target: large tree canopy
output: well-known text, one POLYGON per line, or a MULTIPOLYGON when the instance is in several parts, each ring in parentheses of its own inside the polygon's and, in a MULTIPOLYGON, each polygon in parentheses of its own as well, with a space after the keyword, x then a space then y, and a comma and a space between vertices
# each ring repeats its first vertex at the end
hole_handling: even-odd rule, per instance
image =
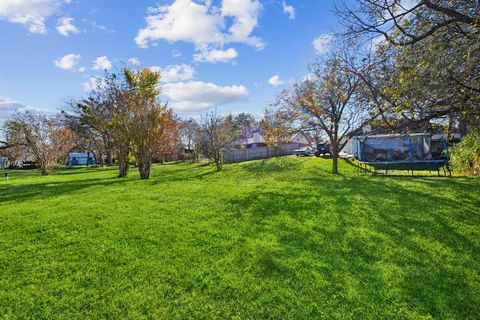
POLYGON ((379 37, 387 40, 373 46, 374 51, 370 63, 370 77, 360 76, 371 91, 374 101, 383 112, 384 125, 394 130, 401 128, 412 130, 426 130, 436 123, 442 123, 450 129, 454 126, 463 132, 466 124, 478 126, 480 115, 480 63, 479 2, 470 0, 434 1, 423 0, 417 1, 388 0, 381 1, 357 0, 355 5, 348 7, 344 6, 337 9, 347 27, 347 34, 368 39, 379 37))

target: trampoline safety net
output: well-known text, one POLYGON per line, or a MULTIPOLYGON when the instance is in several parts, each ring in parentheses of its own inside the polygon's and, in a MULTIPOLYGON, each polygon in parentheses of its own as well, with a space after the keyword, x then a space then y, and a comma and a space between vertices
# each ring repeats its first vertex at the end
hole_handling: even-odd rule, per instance
POLYGON ((398 162, 432 160, 431 139, 431 134, 413 134, 411 135, 380 135, 359 137, 355 137, 354 150, 354 156, 357 160, 365 162, 398 162))

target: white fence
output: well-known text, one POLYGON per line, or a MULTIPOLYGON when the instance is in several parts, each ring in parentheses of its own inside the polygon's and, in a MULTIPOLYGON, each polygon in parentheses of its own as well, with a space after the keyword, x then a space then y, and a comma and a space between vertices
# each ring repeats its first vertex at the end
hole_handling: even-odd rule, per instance
POLYGON ((224 163, 234 163, 257 159, 263 159, 268 158, 288 155, 292 155, 294 150, 299 148, 301 145, 293 143, 295 144, 286 144, 275 147, 259 147, 243 149, 233 150, 228 150, 224 151, 224 163))

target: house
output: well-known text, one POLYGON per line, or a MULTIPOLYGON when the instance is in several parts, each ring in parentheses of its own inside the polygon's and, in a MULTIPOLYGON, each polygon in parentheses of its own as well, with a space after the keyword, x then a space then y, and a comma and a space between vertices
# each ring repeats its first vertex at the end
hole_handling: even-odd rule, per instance
POLYGON ((93 152, 86 152, 82 153, 70 153, 68 159, 68 166, 76 166, 89 165, 96 164, 96 161, 95 156, 93 152))
POLYGON ((246 148, 264 147, 265 146, 267 145, 265 140, 261 134, 257 131, 254 131, 252 137, 248 138, 245 144, 246 148))
POLYGON ((315 140, 312 138, 307 136, 307 135, 300 133, 294 133, 290 139, 290 143, 295 144, 299 144, 299 147, 311 147, 315 145, 315 140))

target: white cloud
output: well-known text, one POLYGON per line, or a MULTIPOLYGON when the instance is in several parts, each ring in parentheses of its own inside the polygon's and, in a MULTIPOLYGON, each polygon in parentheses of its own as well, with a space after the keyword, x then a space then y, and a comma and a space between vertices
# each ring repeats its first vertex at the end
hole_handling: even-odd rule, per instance
POLYGON ((149 14, 146 18, 146 27, 139 30, 135 39, 136 44, 144 49, 158 40, 164 40, 172 42, 181 41, 193 43, 198 51, 204 50, 223 49, 224 44, 233 43, 243 43, 261 50, 264 46, 263 41, 259 38, 250 35, 258 23, 258 19, 261 9, 260 0, 223 0, 220 7, 212 5, 212 1, 206 0, 201 3, 190 0, 176 0, 170 5, 164 5, 149 9, 149 14))
POLYGON ((331 43, 333 36, 332 34, 323 34, 314 40, 312 43, 314 47, 316 54, 321 55, 328 53, 330 51, 331 43))
POLYGON ((221 86, 211 83, 196 81, 191 81, 187 82, 171 83, 163 85, 164 93, 170 100, 171 105, 177 110, 182 111, 199 111, 218 106, 234 102, 246 100, 249 95, 247 88, 241 85, 225 86, 221 86))
POLYGON ((295 8, 291 5, 287 5, 285 1, 284 0, 282 4, 283 8, 283 12, 288 15, 289 19, 291 20, 295 19, 296 15, 296 13, 295 8))
POLYGON ((194 60, 198 62, 209 62, 213 63, 218 62, 226 62, 236 58, 238 55, 237 51, 233 48, 230 48, 225 50, 215 49, 210 50, 206 49, 205 50, 201 50, 195 54, 194 55, 194 60))
POLYGON ((18 102, 12 100, 8 98, 0 97, 0 120, 4 120, 10 118, 17 112, 23 108, 26 106, 18 102))
POLYGON ((36 113, 49 112, 50 110, 42 108, 35 108, 21 103, 8 98, 2 97, 0 95, 0 121, 6 120, 13 117, 17 112, 23 112, 28 111, 36 113))
POLYGON ((107 56, 100 56, 95 59, 94 64, 92 68, 95 70, 107 70, 111 68, 112 67, 112 63, 109 61, 107 56))
POLYGON ((101 86, 105 83, 103 79, 98 77, 92 76, 86 82, 82 83, 82 84, 84 91, 89 92, 101 86))
POLYGON ((179 50, 173 50, 172 53, 172 57, 177 58, 183 55, 182 54, 179 50))
POLYGON ((285 84, 285 81, 281 80, 279 76, 277 75, 275 75, 271 77, 268 82, 273 86, 280 86, 285 84))
POLYGON ((184 81, 189 80, 193 78, 195 74, 195 69, 189 65, 183 64, 181 65, 172 65, 162 68, 156 70, 160 72, 162 82, 171 82, 184 81))
POLYGON ((65 70, 73 70, 77 65, 81 57, 79 54, 75 54, 71 53, 66 55, 65 56, 54 61, 55 66, 65 70))
POLYGON ((128 58, 128 63, 129 63, 135 66, 139 66, 140 64, 140 62, 138 58, 134 57, 133 57, 129 59, 128 58))
POLYGON ((79 29, 75 26, 73 24, 74 19, 69 17, 63 17, 58 19, 57 24, 57 30, 60 34, 64 36, 68 36, 72 33, 80 33, 79 29))
POLYGON ((228 42, 233 42, 244 43, 253 46, 258 49, 263 49, 264 45, 263 41, 259 38, 250 36, 253 30, 258 25, 258 17, 262 8, 260 1, 256 0, 223 0, 221 10, 224 17, 234 17, 234 21, 228 30, 230 34, 226 36, 228 42))
POLYGON ((139 30, 135 40, 138 46, 145 48, 152 42, 161 39, 169 41, 181 41, 192 42, 199 46, 211 43, 221 43, 223 40, 223 35, 220 31, 224 24, 223 18, 218 14, 213 14, 209 13, 209 6, 196 3, 190 0, 176 0, 171 5, 159 6, 154 9, 150 9, 151 15, 146 17, 147 26, 139 30))
POLYGON ((57 0, 0 0, 0 19, 6 20, 13 23, 17 23, 21 24, 25 27, 32 33, 46 33, 47 29, 45 25, 45 20, 55 12, 62 3, 69 3, 69 1, 57 0))

